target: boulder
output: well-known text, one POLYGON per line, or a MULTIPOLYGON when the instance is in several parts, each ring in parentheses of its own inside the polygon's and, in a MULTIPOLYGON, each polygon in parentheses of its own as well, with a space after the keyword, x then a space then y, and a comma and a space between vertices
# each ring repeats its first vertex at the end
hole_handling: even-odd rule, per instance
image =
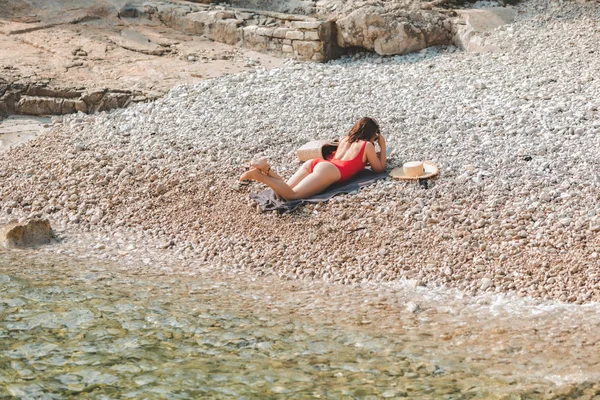
POLYGON ((424 14, 420 11, 415 11, 411 14, 404 11, 388 11, 380 7, 363 7, 337 20, 337 43, 340 47, 349 48, 363 48, 377 53, 381 55, 400 55, 420 50, 428 46, 446 44, 450 42, 451 33, 443 22, 443 18, 436 14, 424 14))
POLYGON ((47 219, 32 219, 24 223, 12 222, 0 229, 0 245, 9 248, 13 248, 32 247, 50 243, 55 238, 49 222, 47 219))
POLYGON ((453 40, 456 46, 468 52, 500 52, 501 48, 498 44, 490 42, 484 33, 496 29, 502 25, 507 24, 512 22, 517 14, 516 10, 512 8, 495 7, 490 9, 480 10, 458 10, 457 12, 459 17, 455 24, 455 30, 453 40))

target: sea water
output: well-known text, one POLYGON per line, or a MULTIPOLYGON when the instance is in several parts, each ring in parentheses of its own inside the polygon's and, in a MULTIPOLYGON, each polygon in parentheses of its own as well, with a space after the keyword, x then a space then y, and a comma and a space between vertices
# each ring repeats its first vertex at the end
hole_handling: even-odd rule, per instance
POLYGON ((469 298, 451 290, 414 287, 408 282, 350 287, 330 285, 322 282, 286 282, 269 279, 260 280, 241 274, 206 274, 198 278, 136 275, 116 271, 114 266, 76 260, 63 256, 37 257, 27 253, 0 252, 0 398, 57 399, 69 398, 260 399, 302 399, 325 398, 369 399, 390 398, 448 399, 593 398, 600 393, 600 337, 598 307, 563 305, 497 296, 469 298))

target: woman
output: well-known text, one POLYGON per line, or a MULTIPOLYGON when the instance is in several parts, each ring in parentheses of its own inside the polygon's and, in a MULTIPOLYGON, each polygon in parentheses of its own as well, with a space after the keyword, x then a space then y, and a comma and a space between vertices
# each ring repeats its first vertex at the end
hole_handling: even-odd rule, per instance
POLYGON ((251 164, 250 169, 240 177, 240 181, 249 180, 255 180, 266 184, 278 195, 288 201, 310 197, 321 192, 334 183, 346 181, 364 169, 367 163, 371 166, 372 170, 378 173, 384 172, 386 168, 386 142, 375 120, 365 117, 360 119, 340 142, 334 157, 328 160, 314 159, 305 162, 295 174, 286 182, 275 172, 271 168, 264 159, 257 163, 251 164), (379 143, 380 153, 376 153, 374 144, 375 140, 379 143))

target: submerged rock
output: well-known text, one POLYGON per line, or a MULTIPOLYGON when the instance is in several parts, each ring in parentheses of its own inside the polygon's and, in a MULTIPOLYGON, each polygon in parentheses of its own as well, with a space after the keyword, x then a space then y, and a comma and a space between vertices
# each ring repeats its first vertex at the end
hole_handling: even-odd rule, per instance
POLYGON ((55 238, 49 222, 47 219, 32 219, 24 223, 20 223, 14 222, 7 225, 0 230, 0 244, 5 247, 31 247, 50 243, 55 238))

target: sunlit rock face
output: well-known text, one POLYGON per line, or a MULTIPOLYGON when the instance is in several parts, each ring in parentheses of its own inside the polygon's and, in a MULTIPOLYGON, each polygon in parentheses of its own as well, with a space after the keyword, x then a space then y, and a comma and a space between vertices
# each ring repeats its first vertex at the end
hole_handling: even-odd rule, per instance
POLYGON ((425 14, 420 11, 414 11, 396 10, 391 12, 380 7, 364 7, 353 12, 337 21, 337 41, 339 46, 344 48, 353 47, 364 48, 382 55, 399 55, 417 51, 429 46, 447 44, 451 42, 450 26, 445 17, 436 13, 425 14))

